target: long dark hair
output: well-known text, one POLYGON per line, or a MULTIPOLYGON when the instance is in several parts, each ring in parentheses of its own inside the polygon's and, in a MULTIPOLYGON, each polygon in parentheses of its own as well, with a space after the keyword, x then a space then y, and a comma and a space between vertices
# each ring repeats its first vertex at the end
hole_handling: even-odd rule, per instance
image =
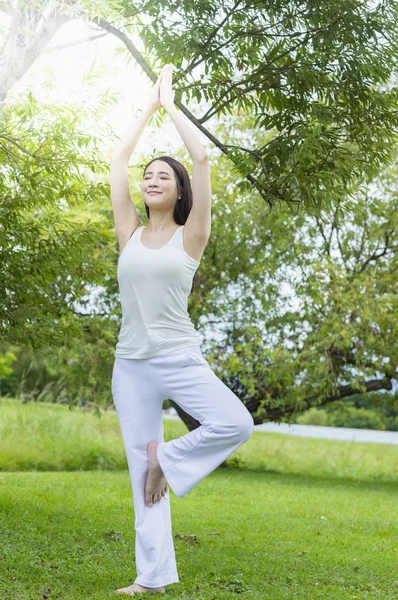
MULTIPOLYGON (((179 225, 184 225, 188 217, 193 205, 193 197, 190 179, 186 167, 181 163, 172 157, 165 155, 153 159, 145 166, 143 175, 150 164, 156 160, 162 160, 171 166, 175 173, 176 177, 177 191, 177 201, 176 201, 173 215, 175 222, 179 225), (181 195, 181 198, 178 198, 181 195)), ((193 279, 191 290, 191 293, 199 284, 198 273, 196 272, 193 279)), ((146 213, 149 219, 150 214, 150 210, 146 203, 144 202, 146 213)))
MULTIPOLYGON (((169 164, 175 173, 177 189, 177 199, 175 206, 173 215, 175 222, 179 225, 184 225, 192 208, 193 202, 193 198, 191 184, 188 172, 184 165, 172 157, 165 155, 153 159, 145 166, 143 175, 150 164, 156 160, 161 160, 169 164), (178 198, 181 194, 180 200, 178 198)), ((145 209, 148 219, 150 215, 150 209, 144 201, 145 209)))

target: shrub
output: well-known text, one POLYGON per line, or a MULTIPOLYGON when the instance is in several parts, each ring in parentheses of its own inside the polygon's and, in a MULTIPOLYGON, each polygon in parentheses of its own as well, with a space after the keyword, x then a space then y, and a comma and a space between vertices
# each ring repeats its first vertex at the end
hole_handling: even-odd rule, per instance
POLYGON ((328 426, 328 415, 325 410, 312 407, 297 417, 297 423, 304 425, 309 425, 328 426))
POLYGON ((328 415, 329 419, 329 423, 331 426, 352 428, 365 429, 385 430, 386 428, 381 416, 374 411, 363 408, 357 408, 349 406, 341 410, 329 413, 328 415))

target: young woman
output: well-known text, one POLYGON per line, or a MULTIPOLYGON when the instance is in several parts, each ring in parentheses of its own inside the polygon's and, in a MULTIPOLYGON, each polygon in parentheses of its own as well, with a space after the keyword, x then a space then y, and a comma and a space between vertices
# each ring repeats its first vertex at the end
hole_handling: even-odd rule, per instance
POLYGON ((253 419, 241 401, 215 374, 201 353, 199 333, 194 328, 186 309, 194 275, 198 268, 210 234, 211 222, 211 189, 207 154, 186 119, 174 106, 174 94, 172 88, 172 65, 165 65, 153 89, 149 104, 115 148, 111 162, 111 196, 115 222, 115 229, 121 251, 117 272, 122 310, 122 323, 116 348, 112 379, 112 393, 119 420, 133 492, 136 540, 135 544, 137 577, 132 585, 115 591, 132 596, 144 592, 165 592, 164 586, 179 581, 176 564, 171 525, 169 487, 180 499, 219 465, 252 435, 253 419), (183 165, 171 157, 160 156, 145 167, 141 188, 149 225, 143 226, 129 193, 128 176, 128 161, 151 115, 161 106, 168 112, 183 140, 193 161, 192 188, 188 173, 183 165), (172 399, 201 423, 200 427, 172 441, 163 442, 162 404, 165 399, 172 399))

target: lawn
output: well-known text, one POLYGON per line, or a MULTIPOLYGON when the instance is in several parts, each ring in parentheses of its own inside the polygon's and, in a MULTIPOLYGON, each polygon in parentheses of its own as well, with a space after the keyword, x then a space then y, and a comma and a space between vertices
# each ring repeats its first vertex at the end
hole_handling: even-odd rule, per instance
MULTIPOLYGON (((229 468, 218 468, 181 500, 171 492, 173 526, 180 582, 167 587, 162 599, 179 598, 203 600, 244 599, 396 599, 398 595, 397 479, 398 447, 373 444, 299 438, 257 432, 228 460, 229 468)), ((115 588, 128 585, 134 580, 134 519, 131 489, 116 415, 112 411, 98 418, 83 411, 52 405, 22 405, 5 399, 0 404, 0 600, 88 600, 129 597, 115 595, 115 588)), ((186 431, 181 422, 165 421, 165 436, 168 440, 186 431)))

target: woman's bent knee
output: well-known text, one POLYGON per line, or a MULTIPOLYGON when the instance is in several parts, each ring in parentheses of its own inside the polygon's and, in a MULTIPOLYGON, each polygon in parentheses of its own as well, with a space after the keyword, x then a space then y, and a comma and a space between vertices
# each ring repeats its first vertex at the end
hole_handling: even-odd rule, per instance
POLYGON ((217 423, 212 423, 207 426, 210 433, 216 437, 223 438, 229 438, 239 442, 242 443, 248 440, 252 435, 254 427, 254 423, 250 413, 247 412, 247 415, 245 414, 238 416, 232 421, 227 419, 217 423))
POLYGON ((248 441, 253 432, 254 428, 254 422, 251 415, 248 410, 246 416, 241 419, 237 425, 239 433, 239 436, 242 440, 242 442, 248 441))

